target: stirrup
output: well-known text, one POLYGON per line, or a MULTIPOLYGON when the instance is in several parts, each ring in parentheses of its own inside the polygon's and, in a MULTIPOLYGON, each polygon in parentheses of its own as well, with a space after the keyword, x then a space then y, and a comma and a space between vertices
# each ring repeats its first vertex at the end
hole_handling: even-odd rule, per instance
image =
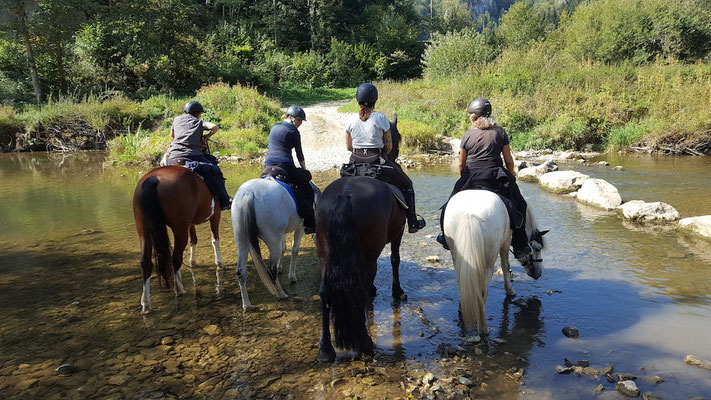
POLYGON ((436 240, 436 241, 442 245, 444 249, 449 250, 450 250, 444 236, 443 232, 441 232, 437 235, 436 240))
POLYGON ((416 217, 415 224, 408 224, 408 233, 415 233, 426 226, 426 222, 425 221, 420 215, 416 215, 416 217))

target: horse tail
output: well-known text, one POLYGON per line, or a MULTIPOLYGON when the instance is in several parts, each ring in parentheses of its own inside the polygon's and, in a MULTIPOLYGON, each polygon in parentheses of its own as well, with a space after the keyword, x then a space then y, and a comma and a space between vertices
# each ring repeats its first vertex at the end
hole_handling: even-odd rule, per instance
POLYGON ((335 199, 335 206, 328 217, 326 237, 327 246, 326 263, 323 286, 320 295, 332 311, 335 343, 339 347, 344 349, 369 352, 372 346, 372 342, 366 328, 365 311, 368 296, 362 277, 364 268, 359 234, 353 227, 354 219, 350 195, 340 193, 335 199))
POLYGON ((262 257, 258 239, 259 229, 257 224, 254 197, 251 193, 243 197, 242 210, 240 214, 239 228, 247 238, 249 249, 258 274, 261 280, 269 292, 273 295, 277 296, 278 292, 267 267, 262 257))
POLYGON ((480 218, 474 215, 467 215, 457 226, 457 230, 453 234, 454 239, 453 254, 454 267, 457 272, 458 283, 460 295, 460 307, 463 321, 466 326, 472 328, 477 326, 481 334, 487 334, 487 325, 485 317, 485 303, 488 289, 485 275, 487 270, 485 245, 483 224, 480 218))
POLYGON ((158 272, 168 288, 172 288, 173 275, 173 271, 171 267, 171 248, 164 215, 158 195, 158 190, 159 179, 155 176, 151 176, 144 181, 141 186, 142 195, 140 204, 142 213, 142 218, 144 233, 153 243, 158 263, 158 272))

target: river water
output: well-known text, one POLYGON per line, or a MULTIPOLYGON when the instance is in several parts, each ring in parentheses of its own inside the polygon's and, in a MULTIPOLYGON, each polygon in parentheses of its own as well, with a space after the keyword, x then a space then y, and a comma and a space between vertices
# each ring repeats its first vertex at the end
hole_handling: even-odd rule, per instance
MULTIPOLYGON (((495 274, 490 285, 487 312, 491 334, 488 341, 478 343, 458 323, 456 275, 449 254, 436 243, 438 207, 445 201, 457 175, 452 159, 423 160, 424 167, 408 170, 417 191, 418 210, 429 223, 419 234, 405 235, 402 248, 401 281, 409 301, 395 304, 390 297, 390 266, 386 248, 379 264, 370 328, 377 345, 375 358, 353 361, 344 353, 330 366, 315 362, 320 326, 316 258, 312 240, 305 237, 298 260, 298 283, 290 285, 284 273, 281 284, 292 297, 280 302, 268 294, 250 267, 249 290, 255 309, 243 314, 234 269, 237 257, 227 212, 221 226, 223 258, 227 267, 221 287, 216 288, 208 226, 198 226, 198 265, 194 284, 186 277, 188 295, 178 298, 153 282, 153 313, 145 318, 138 313, 141 287, 138 243, 130 204, 135 183, 146 170, 103 168, 103 152, 71 154, 0 154, 0 398, 344 398, 405 398, 411 393, 414 397, 524 399, 620 398, 605 377, 556 375, 554 366, 586 359, 597 371, 606 366, 641 377, 658 376, 665 382, 656 384, 638 378, 636 382, 642 393, 651 392, 669 400, 711 395, 711 372, 684 364, 687 353, 711 360, 711 243, 666 229, 624 223, 616 214, 583 206, 567 197, 544 192, 533 183, 520 185, 542 228, 549 229, 543 275, 535 282, 513 261, 515 298, 506 301, 502 278, 495 274), (71 376, 57 375, 55 367, 70 363, 79 369, 71 376), (572 324, 580 330, 580 339, 565 338, 561 329, 572 324), (435 376, 434 386, 422 386, 421 377, 428 372, 435 376), (605 390, 601 396, 592 392, 601 383, 605 390), (426 262, 427 256, 440 256, 440 262, 426 262), (468 386, 457 382, 460 377, 469 379, 468 386)), ((625 167, 620 171, 596 165, 564 165, 617 185, 624 200, 666 201, 676 207, 684 217, 711 214, 710 158, 675 158, 612 154, 605 156, 611 164, 625 167)), ((230 193, 241 183, 259 174, 258 165, 223 165, 230 193)), ((316 174, 314 181, 322 188, 337 177, 335 171, 316 174)))

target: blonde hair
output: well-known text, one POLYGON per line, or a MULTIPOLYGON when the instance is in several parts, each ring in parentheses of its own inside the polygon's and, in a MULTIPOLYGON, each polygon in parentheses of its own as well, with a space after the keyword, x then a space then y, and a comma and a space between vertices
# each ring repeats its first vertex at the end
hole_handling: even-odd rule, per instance
POLYGON ((485 117, 477 117, 476 114, 470 114, 469 117, 473 128, 484 130, 496 126, 496 122, 493 116, 485 117))

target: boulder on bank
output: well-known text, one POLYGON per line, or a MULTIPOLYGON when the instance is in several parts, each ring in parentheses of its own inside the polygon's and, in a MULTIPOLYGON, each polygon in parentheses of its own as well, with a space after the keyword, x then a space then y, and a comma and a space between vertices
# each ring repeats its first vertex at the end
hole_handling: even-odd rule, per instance
POLYGON ((617 208, 623 202, 619 193, 616 187, 604 180, 600 179, 593 179, 591 178, 584 181, 577 193, 576 199, 581 202, 607 210, 612 210, 617 208))
POLYGON ((519 171, 517 177, 521 180, 526 181, 530 181, 535 182, 543 175, 554 171, 558 171, 559 168, 555 162, 551 160, 549 160, 540 165, 533 167, 524 168, 519 171))
POLYGON ((589 176, 576 171, 553 171, 545 174, 539 177, 539 183, 544 189, 558 193, 568 193, 578 191, 589 178, 589 176))
POLYGON ((678 211, 670 205, 662 202, 655 202, 649 203, 639 200, 633 200, 623 204, 619 207, 624 218, 640 222, 660 222, 675 221, 680 218, 678 211))
POLYGON ((703 237, 711 239, 711 215, 705 215, 707 216, 702 216, 686 218, 679 220, 679 228, 690 231, 703 237))

